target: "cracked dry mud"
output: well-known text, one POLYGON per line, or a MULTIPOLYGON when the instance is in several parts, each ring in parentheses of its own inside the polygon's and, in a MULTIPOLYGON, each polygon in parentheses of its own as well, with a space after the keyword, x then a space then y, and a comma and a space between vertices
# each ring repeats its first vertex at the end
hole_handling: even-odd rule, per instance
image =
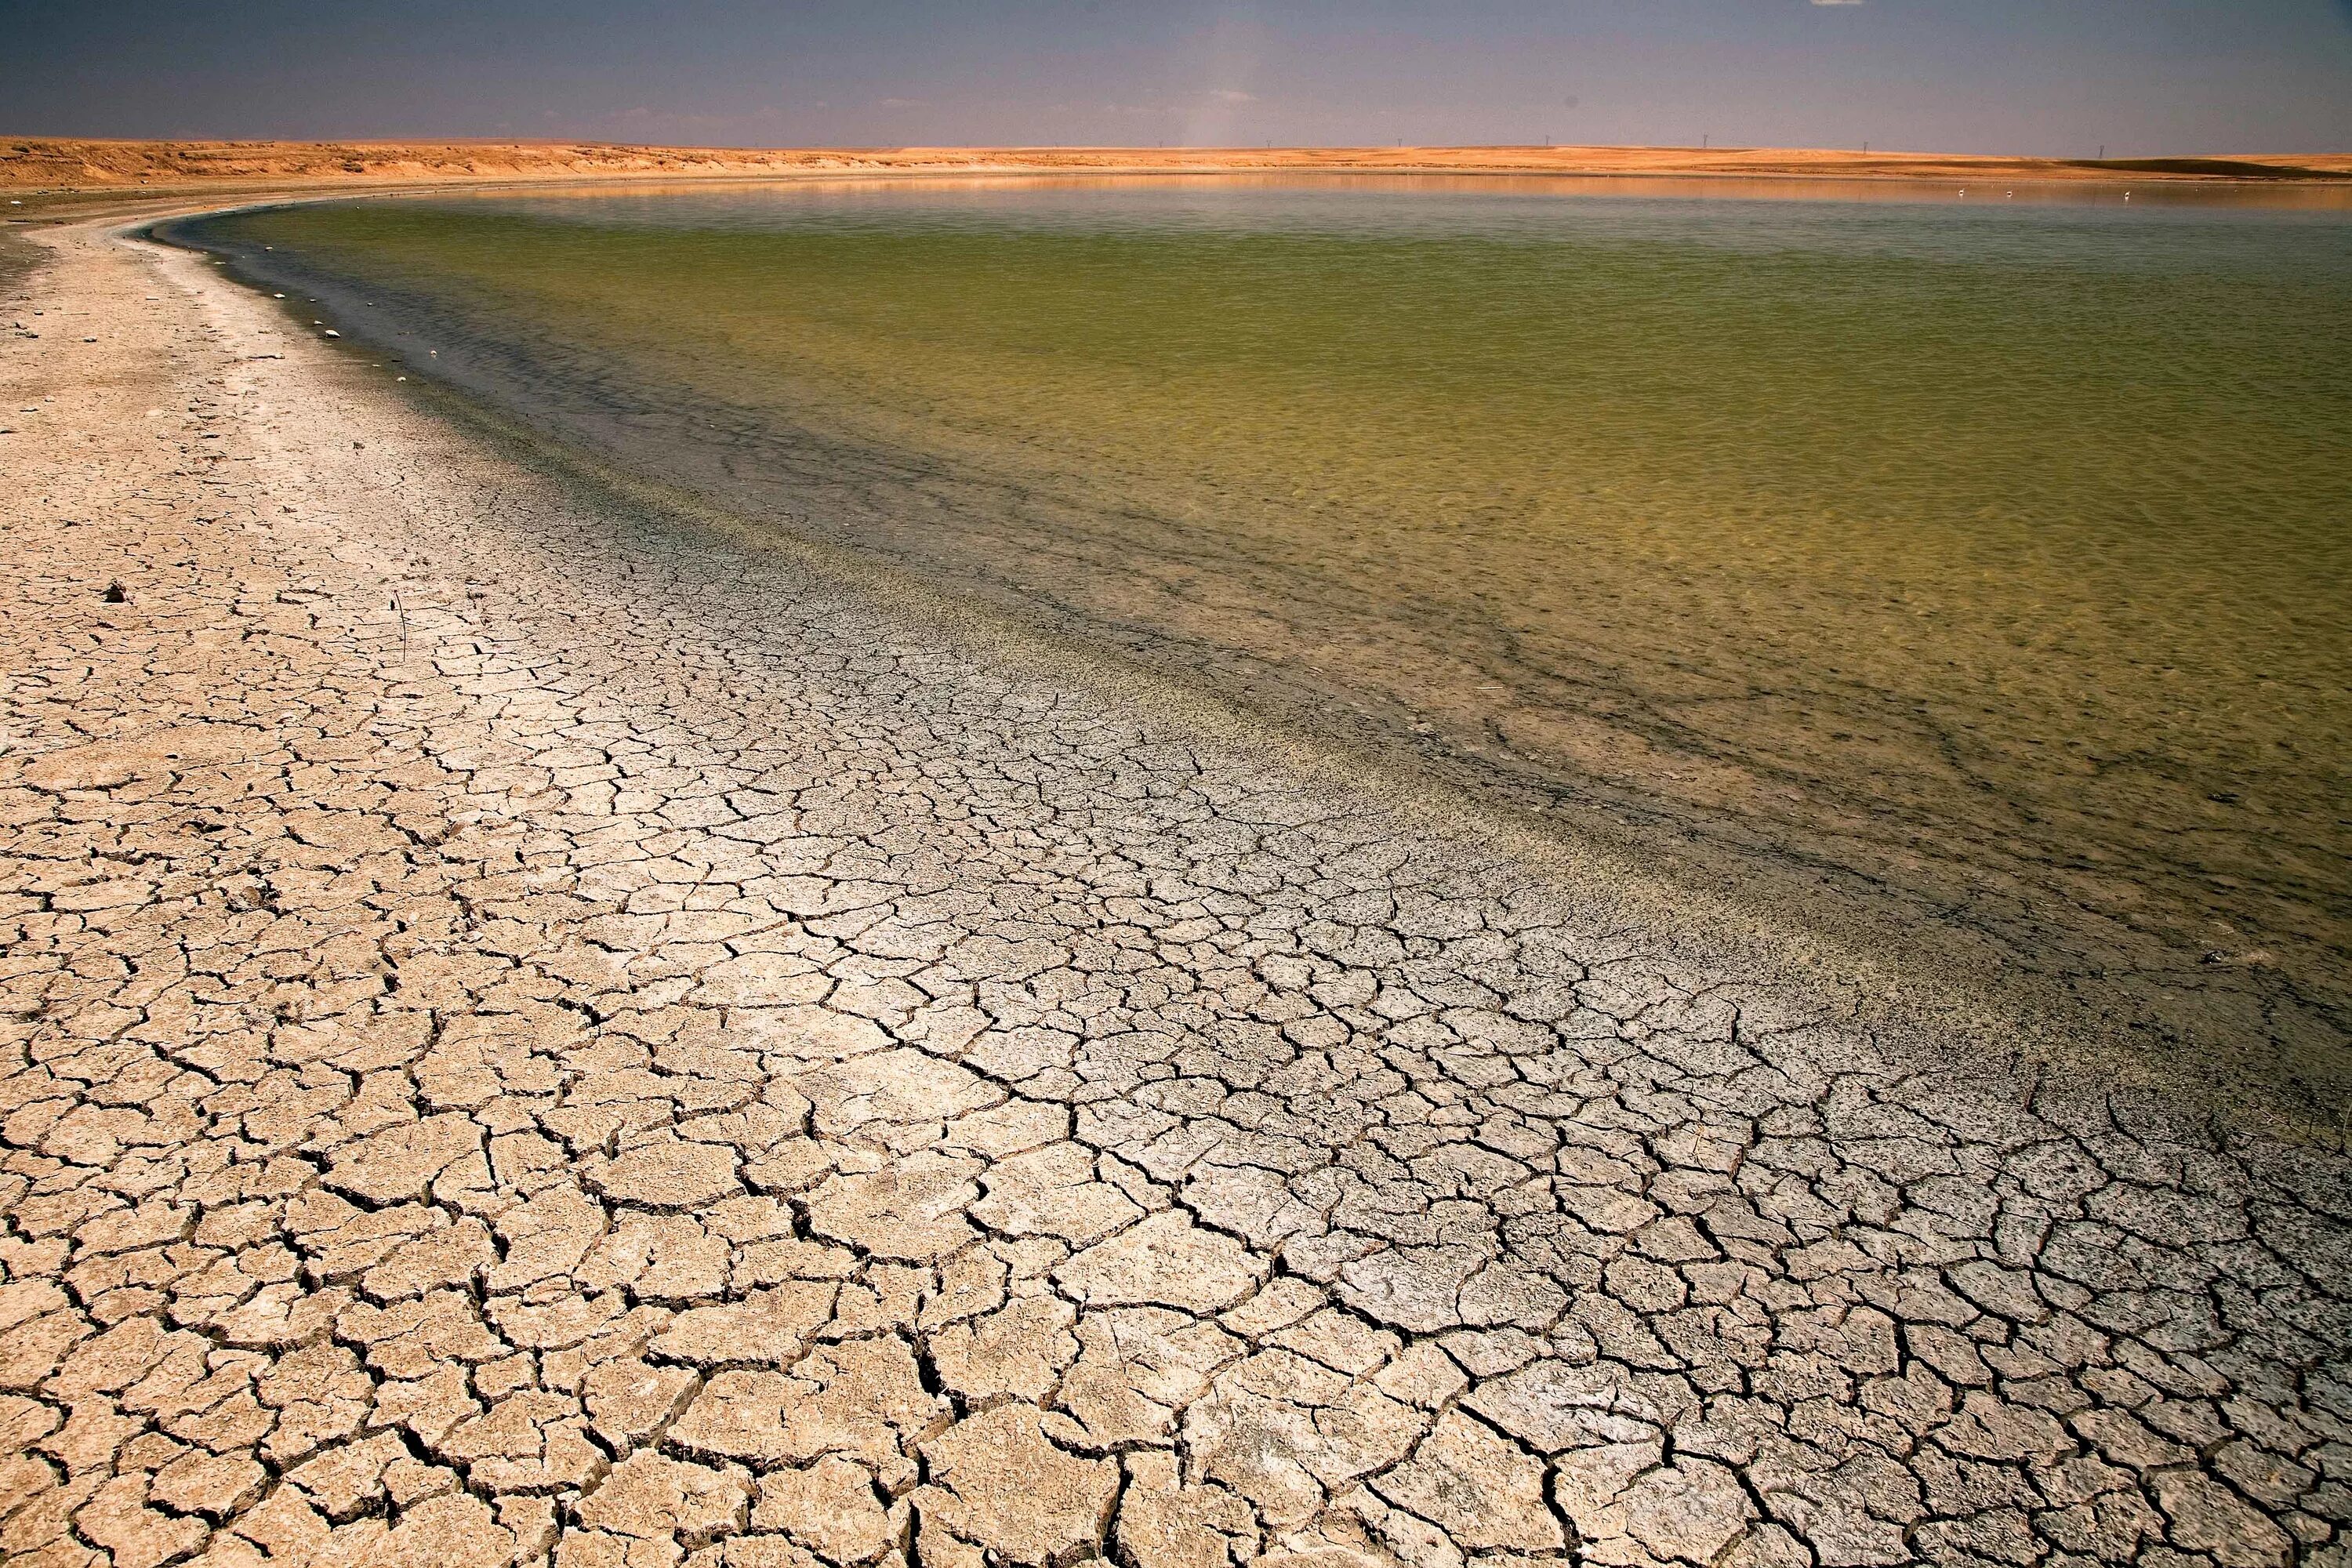
POLYGON ((1803 988, 1669 962, 1644 932, 1596 927, 1570 889, 1324 778, 970 650, 774 559, 646 519, 610 514, 395 395, 196 261, 86 229, 56 231, 0 345, 7 570, 0 858, 0 1553, 9 1563, 859 1564, 1424 1564, 2352 1562, 2352 1186, 2343 1157, 2212 1131, 2136 1094, 1980 1068, 1928 1072, 1803 988))

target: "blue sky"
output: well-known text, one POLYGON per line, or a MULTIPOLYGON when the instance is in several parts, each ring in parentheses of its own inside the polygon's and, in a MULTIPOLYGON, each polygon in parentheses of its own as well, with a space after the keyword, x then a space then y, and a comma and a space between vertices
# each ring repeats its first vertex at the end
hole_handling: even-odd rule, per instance
POLYGON ((758 4, 743 0, 378 0, 362 5, 273 0, 0 0, 10 58, 0 71, 0 132, 135 136, 532 136, 723 144, 1495 142, 1545 141, 1903 147, 2068 155, 2352 150, 2352 0, 1457 0, 1452 4, 1081 0, 916 0, 758 4))

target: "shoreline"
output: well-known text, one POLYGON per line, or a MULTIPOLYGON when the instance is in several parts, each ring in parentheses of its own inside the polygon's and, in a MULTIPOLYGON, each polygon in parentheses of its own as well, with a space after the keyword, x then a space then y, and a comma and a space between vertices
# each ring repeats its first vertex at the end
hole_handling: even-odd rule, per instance
POLYGON ((1990 1544, 2262 1564, 2339 1551, 2352 1531, 2335 1479, 2352 1248, 2352 1165, 2119 1090, 1981 1058, 1929 1073, 1837 996, 1719 970, 1515 861, 1191 710, 1150 718, 1036 657, 989 658, 813 557, 742 552, 625 492, 599 501, 318 342, 193 258, 85 228, 45 234, 41 339, 0 338, 0 375, 42 438, 0 437, 0 472, 15 494, 0 853, 15 938, 0 995, 7 1026, 5 1429, 34 1471, 0 1531, 8 1555, 263 1543, 468 1564, 769 1539, 777 1553, 1055 1560, 1108 1550, 1152 1568, 1222 1554, 1377 1567, 1506 1548, 1526 1562, 1790 1562, 1990 1544))
MULTIPOLYGON (((2334 995, 2216 969, 2211 961, 2083 914, 2074 924, 2032 909, 2005 924, 1923 884, 1905 885, 1834 853, 1823 834, 1788 844, 1748 830, 1727 813, 1712 816, 1641 796, 1412 730, 1386 696, 1169 629, 1089 618, 1082 604, 1028 593, 1012 578, 944 573, 939 563, 877 542, 860 546, 789 510, 797 500, 759 489, 756 458, 743 455, 731 489, 687 458, 668 468, 631 440, 625 417, 603 435, 516 406, 495 378, 444 388, 466 417, 610 489, 727 533, 750 551, 783 550, 835 581, 866 581, 890 601, 922 605, 924 624, 982 626, 991 658, 1017 647, 1050 647, 1143 710, 1181 710, 1338 778, 1374 777, 1430 823, 1459 823, 1465 837, 1509 845, 1517 862, 1549 866, 1564 886, 1611 889, 1641 930, 1704 929, 1715 944, 1701 966, 1833 974, 1864 998, 1874 1026, 1917 1036, 1985 1038, 2077 1079, 2100 1078, 2185 1094, 2248 1124, 2340 1142, 2352 1111, 2352 1073, 2307 1019, 2334 995)), ((176 239, 257 289, 320 292, 289 320, 323 316, 343 331, 341 350, 375 356, 425 385, 442 385, 457 362, 407 354, 390 320, 361 307, 373 286, 327 280, 186 235, 176 239)), ((726 426, 752 420, 749 410, 703 408, 726 426)))

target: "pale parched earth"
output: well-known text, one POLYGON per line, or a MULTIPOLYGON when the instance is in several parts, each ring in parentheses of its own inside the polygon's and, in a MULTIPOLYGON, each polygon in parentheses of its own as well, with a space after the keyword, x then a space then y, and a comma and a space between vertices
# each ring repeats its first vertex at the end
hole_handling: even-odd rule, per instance
POLYGON ((607 508, 429 414, 198 262, 81 229, 47 235, 55 259, 0 312, 0 477, 6 505, 0 819, 0 1553, 9 1563, 868 1564, 1372 1565, 2352 1563, 2352 1184, 2343 1157, 2208 1132, 2150 1100, 2023 1075, 1912 1071, 1832 998, 1660 957, 1660 941, 1591 920, 1569 889, 1322 775, 967 647, 774 556, 607 508))

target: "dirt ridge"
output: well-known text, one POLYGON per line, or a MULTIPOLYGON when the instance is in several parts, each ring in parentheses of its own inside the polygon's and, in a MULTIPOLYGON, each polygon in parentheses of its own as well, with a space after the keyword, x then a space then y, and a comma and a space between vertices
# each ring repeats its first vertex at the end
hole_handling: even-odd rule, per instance
POLYGON ((15 190, 105 190, 299 184, 372 185, 395 182, 643 177, 771 177, 870 174, 1377 172, 1943 179, 1958 177, 2061 182, 2352 180, 2352 153, 2262 154, 2091 160, 1824 149, 1552 146, 1188 148, 1067 147, 694 148, 580 142, 481 141, 148 141, 19 137, 0 139, 0 188, 15 190))

